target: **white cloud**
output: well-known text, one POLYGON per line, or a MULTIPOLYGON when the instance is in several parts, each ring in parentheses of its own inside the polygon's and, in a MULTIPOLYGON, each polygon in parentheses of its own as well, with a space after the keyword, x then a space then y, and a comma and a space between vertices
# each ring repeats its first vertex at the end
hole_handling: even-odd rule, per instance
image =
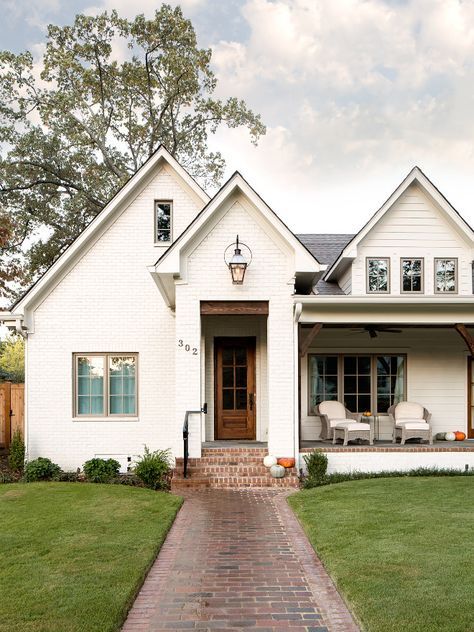
POLYGON ((467 217, 473 220, 472 189, 474 122, 474 94, 474 3, 457 0, 414 0, 398 3, 379 0, 247 0, 242 11, 251 32, 245 41, 222 41, 213 46, 215 69, 220 81, 220 96, 235 94, 246 99, 270 126, 268 137, 255 150, 234 133, 224 132, 215 140, 232 168, 240 168, 275 206, 283 200, 285 218, 298 230, 355 230, 379 206, 414 164, 420 164, 467 217))

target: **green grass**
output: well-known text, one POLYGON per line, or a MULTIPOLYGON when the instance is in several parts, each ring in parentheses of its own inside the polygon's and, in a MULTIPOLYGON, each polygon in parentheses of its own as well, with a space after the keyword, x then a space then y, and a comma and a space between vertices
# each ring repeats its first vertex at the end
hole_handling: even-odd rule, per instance
POLYGON ((362 480, 302 491, 290 497, 289 502, 302 523, 312 544, 364 629, 370 632, 466 632, 474 630, 474 482, 472 478, 449 477, 445 478, 410 478, 362 480))
POLYGON ((34 483, 0 485, 0 632, 105 632, 118 630, 132 601, 159 549, 182 501, 178 497, 145 489, 121 486, 74 483, 34 483))

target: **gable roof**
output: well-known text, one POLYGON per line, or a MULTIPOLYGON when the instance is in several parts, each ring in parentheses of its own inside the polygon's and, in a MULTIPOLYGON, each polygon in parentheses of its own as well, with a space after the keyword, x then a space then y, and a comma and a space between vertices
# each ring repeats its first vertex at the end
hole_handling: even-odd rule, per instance
POLYGON ((329 281, 333 281, 337 279, 337 272, 346 266, 357 256, 357 246, 362 240, 382 218, 395 203, 399 198, 413 183, 417 183, 423 190, 435 203, 455 227, 470 240, 474 242, 474 232, 472 228, 454 207, 450 203, 447 199, 422 171, 419 167, 415 166, 380 208, 355 236, 348 242, 334 263, 329 267, 324 276, 324 280, 329 281))
POLYGON ((301 279, 307 281, 327 268, 317 258, 315 254, 308 249, 255 191, 237 170, 182 233, 149 270, 158 286, 166 302, 172 306, 174 299, 174 280, 177 275, 182 278, 185 274, 182 253, 201 230, 205 231, 208 223, 227 200, 236 193, 241 192, 266 220, 273 229, 288 243, 295 253, 295 274, 299 274, 301 279))
POLYGON ((106 221, 116 210, 122 206, 134 195, 145 178, 151 174, 160 163, 168 163, 180 177, 201 200, 206 205, 210 197, 191 175, 186 171, 164 146, 160 145, 157 149, 130 178, 69 246, 63 252, 44 273, 12 306, 9 311, 20 311, 33 302, 36 297, 45 290, 72 261, 74 257, 81 253, 103 226, 106 221))

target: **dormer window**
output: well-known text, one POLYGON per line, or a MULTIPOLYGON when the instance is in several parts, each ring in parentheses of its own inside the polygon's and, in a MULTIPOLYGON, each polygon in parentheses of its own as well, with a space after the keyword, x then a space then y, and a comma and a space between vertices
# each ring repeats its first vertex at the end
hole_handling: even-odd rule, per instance
POLYGON ((446 259, 442 258, 436 258, 434 263, 435 273, 435 293, 457 293, 457 259, 455 258, 446 259))
POLYGON ((390 276, 390 262, 389 258, 367 258, 367 293, 389 293, 390 289, 389 274, 390 276))
POLYGON ((167 242, 171 242, 172 220, 172 201, 163 201, 159 200, 155 202, 155 243, 160 244, 167 242))
POLYGON ((419 258, 403 258, 401 261, 401 289, 403 293, 423 293, 423 259, 419 258))

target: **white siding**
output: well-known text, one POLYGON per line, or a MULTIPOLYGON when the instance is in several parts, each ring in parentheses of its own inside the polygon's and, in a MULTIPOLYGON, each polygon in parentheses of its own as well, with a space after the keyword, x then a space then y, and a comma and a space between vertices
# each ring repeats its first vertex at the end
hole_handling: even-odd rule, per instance
POLYGON ((339 285, 345 294, 351 294, 352 290, 352 266, 348 266, 347 270, 342 274, 338 282, 339 285))
MULTIPOLYGON (((432 421, 434 433, 459 430, 467 432, 467 353, 464 343, 454 330, 438 329, 404 329, 401 334, 380 333, 376 339, 370 340, 368 335, 348 330, 336 329, 323 329, 316 339, 310 353, 314 353, 407 354, 407 399, 423 404, 433 414, 432 421)), ((308 356, 301 359, 302 431, 301 440, 314 440, 320 437, 320 421, 314 416, 309 414, 308 395, 308 356)), ((387 417, 380 417, 381 439, 391 439, 391 427, 387 417)))
POLYGON ((459 294, 472 295, 472 272, 471 263, 473 256, 472 246, 448 220, 444 214, 417 185, 412 184, 358 245, 357 256, 352 265, 352 293, 358 295, 366 293, 366 257, 389 257, 391 266, 391 294, 400 294, 400 257, 424 257, 424 294, 434 294, 434 258, 458 258, 459 294))
POLYGON ((174 372, 175 322, 173 316, 165 306, 147 269, 158 257, 162 249, 154 247, 154 199, 174 199, 175 230, 182 230, 199 210, 196 196, 171 173, 171 169, 164 169, 154 178, 57 286, 35 312, 35 333, 28 337, 28 457, 34 458, 40 455, 50 457, 64 468, 74 469, 96 454, 136 455, 142 453, 144 443, 153 449, 171 447, 175 451, 180 449, 180 437, 174 422, 174 372), (74 352, 135 352, 139 354, 139 413, 136 421, 73 421, 72 356, 74 352))

